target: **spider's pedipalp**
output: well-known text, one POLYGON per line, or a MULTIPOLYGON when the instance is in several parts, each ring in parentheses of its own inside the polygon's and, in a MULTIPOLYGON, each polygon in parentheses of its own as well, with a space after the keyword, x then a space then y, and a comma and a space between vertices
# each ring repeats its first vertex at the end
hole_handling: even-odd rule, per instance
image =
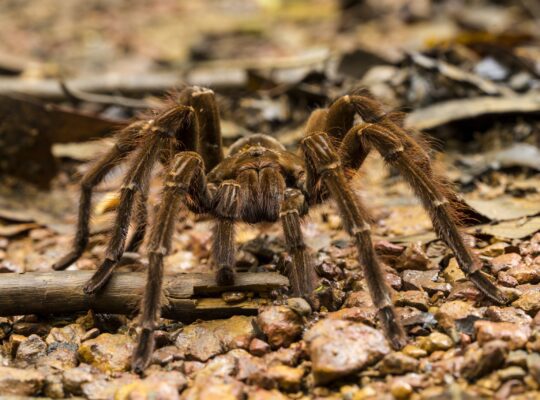
POLYGON ((213 208, 217 219, 214 230, 213 247, 214 260, 217 267, 217 274, 216 279, 218 284, 223 286, 232 285, 234 281, 235 249, 234 238, 235 240, 235 220, 239 217, 240 199, 240 184, 231 180, 221 182, 214 199, 215 204, 213 208))
POLYGON ((384 278, 383 271, 374 250, 371 237, 368 213, 353 193, 341 167, 338 154, 333 147, 328 136, 324 133, 315 133, 303 139, 302 148, 307 158, 311 162, 333 198, 336 202, 346 229, 355 240, 360 261, 363 268, 366 281, 374 304, 378 311, 378 315, 386 335, 395 349, 402 348, 406 342, 404 331, 395 313, 390 294, 390 290, 384 278))
POLYGON ((78 259, 82 254, 88 243, 89 233, 89 225, 92 197, 93 190, 105 177, 113 168, 123 162, 126 158, 136 147, 138 141, 144 133, 144 123, 139 121, 130 125, 119 132, 117 140, 113 148, 95 162, 81 180, 81 191, 80 196, 78 221, 76 235, 73 241, 72 250, 52 266, 54 270, 62 270, 66 268, 78 259))
POLYGON ((143 371, 149 363, 154 347, 154 339, 153 334, 156 323, 160 317, 163 274, 163 258, 169 251, 177 213, 183 197, 198 193, 197 198, 204 198, 208 195, 204 175, 204 166, 199 154, 191 152, 182 152, 177 155, 171 164, 161 195, 161 204, 158 210, 150 235, 148 249, 149 261, 148 276, 143 298, 140 324, 142 329, 138 339, 138 343, 133 354, 132 369, 139 373, 143 371))

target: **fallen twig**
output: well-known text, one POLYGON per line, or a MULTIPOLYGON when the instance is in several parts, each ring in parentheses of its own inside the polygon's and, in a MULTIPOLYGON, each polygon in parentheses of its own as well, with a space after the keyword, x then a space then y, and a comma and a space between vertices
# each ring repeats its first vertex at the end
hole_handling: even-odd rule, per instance
MULTIPOLYGON (((94 271, 64 271, 62 272, 30 273, 21 274, 9 273, 0 275, 0 316, 39 314, 69 313, 91 309, 99 313, 130 314, 137 310, 146 280, 146 273, 116 273, 103 291, 95 296, 85 295, 82 288, 94 271)), ((225 291, 269 292, 270 290, 288 285, 288 279, 277 273, 238 273, 234 286, 224 287, 216 287, 214 274, 186 274, 166 275, 164 279, 164 294, 166 299, 162 312, 165 318, 186 320, 222 318, 238 314, 254 314, 262 303, 267 301, 263 299, 253 299, 231 304, 227 303, 219 297, 210 297, 225 291)))

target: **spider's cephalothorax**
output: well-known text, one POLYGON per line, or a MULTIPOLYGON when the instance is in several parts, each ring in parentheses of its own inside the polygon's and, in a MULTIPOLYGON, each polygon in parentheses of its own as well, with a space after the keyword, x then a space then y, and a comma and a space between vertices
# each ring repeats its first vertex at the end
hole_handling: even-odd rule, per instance
POLYGON ((96 292, 105 285, 124 251, 136 251, 144 238, 147 221, 146 203, 152 167, 159 160, 167 169, 161 200, 148 241, 149 271, 141 311, 141 332, 132 362, 133 370, 141 371, 149 364, 154 344, 153 333, 160 314, 160 301, 163 272, 163 258, 168 252, 178 209, 184 204, 193 212, 211 214, 216 220, 213 241, 213 256, 217 269, 217 281, 221 286, 234 283, 235 246, 234 239, 236 222, 281 222, 293 266, 290 276, 292 291, 295 295, 309 296, 314 287, 316 280, 310 257, 303 240, 301 220, 311 206, 333 197, 340 212, 344 227, 355 241, 366 281, 384 331, 394 348, 401 348, 407 340, 394 310, 388 286, 372 244, 368 214, 350 186, 346 170, 358 170, 372 148, 379 152, 388 164, 399 170, 421 200, 432 220, 437 233, 453 251, 460 267, 482 292, 497 303, 505 303, 504 297, 481 270, 483 264, 464 242, 456 224, 457 211, 462 203, 443 178, 433 171, 428 153, 402 125, 400 114, 384 113, 380 104, 367 91, 359 91, 335 100, 329 108, 314 111, 307 124, 305 137, 300 144, 301 157, 289 152, 275 139, 266 135, 251 135, 232 144, 227 157, 223 155, 218 111, 213 92, 207 89, 188 87, 181 91, 172 103, 148 119, 133 123, 118 134, 116 145, 93 166, 82 179, 78 226, 72 251, 54 265, 54 269, 63 269, 80 257, 88 242, 92 190, 111 169, 132 154, 130 166, 122 186, 116 220, 103 262, 84 289, 87 294, 96 292), (135 223, 134 233, 126 246, 127 228, 133 218, 135 223))

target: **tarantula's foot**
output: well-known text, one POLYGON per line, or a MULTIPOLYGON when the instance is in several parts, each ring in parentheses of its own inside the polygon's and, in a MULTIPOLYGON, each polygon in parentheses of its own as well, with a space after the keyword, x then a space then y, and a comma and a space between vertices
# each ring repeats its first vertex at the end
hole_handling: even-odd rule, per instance
POLYGON ((390 306, 386 306, 379 310, 379 319, 383 327, 385 334, 391 345, 394 350, 399 350, 403 348, 407 343, 407 339, 404 331, 395 312, 394 308, 390 306))
POLYGON ((497 303, 501 305, 507 304, 508 300, 504 295, 497 287, 494 283, 493 284, 482 271, 476 271, 469 275, 470 280, 475 284, 475 286, 489 298, 497 303))
POLYGON ((82 252, 77 251, 73 251, 63 256, 60 260, 53 264, 52 268, 58 271, 63 270, 70 266, 72 264, 79 259, 82 254, 82 252))
POLYGON ((106 259, 83 288, 84 293, 89 295, 94 294, 103 288, 109 280, 112 273, 113 269, 117 262, 110 259, 106 259))
POLYGON ((216 278, 217 284, 220 286, 229 286, 234 284, 234 270, 230 267, 222 267, 217 271, 216 278))
POLYGON ((154 331, 150 329, 143 328, 139 336, 137 345, 133 353, 131 367, 133 372, 140 374, 144 371, 150 362, 153 353, 154 347, 154 331))

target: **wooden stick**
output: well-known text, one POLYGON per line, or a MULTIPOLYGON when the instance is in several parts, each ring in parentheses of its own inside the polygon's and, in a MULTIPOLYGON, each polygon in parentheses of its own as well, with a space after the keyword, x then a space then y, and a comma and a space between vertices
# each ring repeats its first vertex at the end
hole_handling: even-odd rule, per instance
MULTIPOLYGON (((129 314, 136 313, 146 280, 146 274, 137 272, 115 273, 103 291, 95 296, 84 295, 82 288, 94 271, 63 271, 61 272, 30 273, 18 274, 12 273, 0 274, 0 316, 40 314, 70 313, 91 309, 98 313, 129 314)), ((187 320, 224 318, 238 314, 248 315, 256 313, 259 306, 268 301, 264 299, 253 299, 233 304, 227 303, 219 297, 209 298, 209 295, 218 295, 222 292, 231 291, 266 292, 289 284, 287 278, 277 273, 239 273, 236 277, 235 285, 228 287, 216 287, 214 274, 186 274, 166 275, 164 281, 164 295, 166 299, 162 312, 164 318, 187 320)))

